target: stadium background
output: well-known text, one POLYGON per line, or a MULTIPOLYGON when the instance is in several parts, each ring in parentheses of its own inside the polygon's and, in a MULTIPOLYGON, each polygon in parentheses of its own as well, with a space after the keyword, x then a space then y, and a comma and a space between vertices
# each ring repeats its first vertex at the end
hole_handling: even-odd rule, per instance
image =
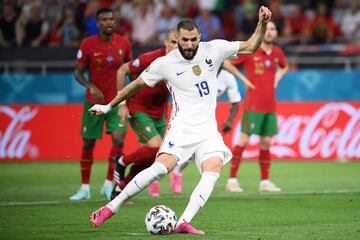
MULTIPOLYGON (((81 107, 84 95, 84 88, 75 81, 73 74, 74 62, 78 43, 85 36, 96 33, 93 16, 97 9, 104 6, 113 7, 117 13, 117 30, 133 39, 134 58, 141 53, 160 46, 162 32, 180 17, 193 17, 198 20, 207 14, 218 21, 221 27, 216 37, 223 37, 230 40, 247 37, 246 26, 256 21, 256 9, 259 4, 268 4, 273 12, 273 19, 277 24, 280 36, 278 42, 285 50, 290 64, 291 70, 280 83, 277 93, 280 133, 275 139, 271 150, 274 158, 290 160, 358 160, 360 156, 360 107, 360 66, 358 33, 354 33, 351 39, 345 31, 344 22, 351 1, 305 1, 301 4, 294 1, 112 1, 64 1, 54 0, 42 2, 35 1, 5 1, 1 7, 5 16, 5 11, 11 4, 15 21, 19 21, 27 14, 37 14, 42 24, 48 26, 48 35, 38 47, 24 41, 16 41, 2 47, 0 51, 0 133, 0 161, 37 160, 78 160, 80 155, 81 141, 79 134, 81 107), (317 9, 324 2, 332 24, 325 25, 332 34, 331 40, 326 34, 324 39, 317 37, 311 25, 320 15, 317 9), (65 13, 71 6, 74 10, 74 24, 78 33, 70 44, 59 30, 64 22, 65 13), (156 28, 154 34, 145 41, 146 36, 137 35, 136 29, 141 27, 141 17, 137 17, 137 11, 142 11, 163 28, 156 28), (295 34, 294 17, 298 8, 302 9, 299 20, 307 22, 298 35, 295 34), (134 13, 132 19, 123 9, 134 13), (118 28, 129 24, 131 28, 118 28)), ((109 137, 105 135, 105 141, 99 142, 95 152, 95 159, 106 159, 109 143, 109 137)), ((239 120, 242 114, 238 114, 233 131, 224 138, 229 147, 234 144, 239 136, 239 120)), ((229 106, 223 96, 220 101, 217 113, 220 124, 225 120, 229 106)), ((137 139, 130 129, 125 145, 125 153, 133 150, 137 145, 137 139)), ((254 158, 257 141, 255 136, 245 154, 246 158, 254 158)), ((242 96, 245 91, 239 81, 242 96)), ((360 15, 359 7, 355 16, 360 15)))
MULTIPOLYGON (((79 186, 79 160, 81 152, 80 123, 84 90, 73 78, 74 64, 79 42, 86 36, 94 33, 94 14, 99 7, 114 7, 118 31, 132 38, 134 56, 159 47, 163 30, 174 26, 179 18, 210 14, 221 21, 217 32, 227 39, 246 39, 253 30, 258 5, 264 4, 270 7, 280 32, 278 43, 286 52, 291 70, 280 83, 277 94, 280 132, 274 140, 271 150, 275 160, 271 168, 271 180, 282 188, 282 193, 259 193, 259 169, 257 161, 248 161, 241 165, 238 177, 245 192, 237 194, 224 191, 230 166, 225 167, 209 201, 192 222, 196 226, 206 231, 206 239, 264 239, 268 240, 291 239, 359 239, 360 179, 359 169, 360 147, 360 27, 351 32, 360 21, 360 11, 358 7, 349 15, 350 4, 356 0, 181 0, 0 0, 0 216, 1 239, 151 239, 158 236, 150 236, 144 227, 144 216, 149 209, 160 203, 170 207, 179 215, 183 211, 200 175, 193 164, 184 171, 183 195, 175 195, 169 189, 169 177, 161 179, 160 198, 150 198, 145 191, 133 199, 134 205, 125 207, 101 228, 92 229, 89 223, 89 214, 108 201, 99 195, 107 165, 106 159, 110 146, 109 136, 96 144, 95 155, 96 161, 92 168, 90 200, 75 202, 67 200, 79 186), (16 35, 25 33, 24 22, 32 11, 46 37, 40 42, 32 42, 30 37, 16 39, 16 35), (324 2, 328 12, 325 26, 317 16, 317 6, 324 2), (314 37, 316 22, 327 29, 325 37, 314 37), (135 12, 146 9, 147 21, 143 21, 135 12), (59 31, 65 25, 68 31, 59 31), (21 27, 14 33, 15 26, 21 27)), ((240 114, 237 115, 233 131, 224 138, 229 147, 238 139, 240 114)), ((220 98, 217 116, 221 125, 230 107, 225 98, 220 98)), ((249 159, 257 159, 257 139, 253 137, 244 157, 249 159)), ((125 151, 129 152, 136 147, 136 138, 130 130, 125 143, 125 151)), ((194 236, 172 235, 165 239, 194 239, 194 236)), ((244 90, 239 82, 242 95, 244 90)))

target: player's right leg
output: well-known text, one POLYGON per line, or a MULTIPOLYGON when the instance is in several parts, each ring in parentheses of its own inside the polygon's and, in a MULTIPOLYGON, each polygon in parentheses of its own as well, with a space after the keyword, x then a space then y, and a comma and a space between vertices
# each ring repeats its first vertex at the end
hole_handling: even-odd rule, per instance
POLYGON ((271 140, 273 135, 277 134, 278 130, 277 123, 277 117, 275 113, 264 113, 265 118, 263 122, 262 131, 258 134, 261 135, 260 140, 259 163, 261 172, 261 180, 259 186, 259 192, 280 192, 281 188, 277 187, 274 183, 269 180, 270 174, 271 157, 270 150, 271 140))
POLYGON ((80 133, 83 139, 82 155, 80 163, 81 171, 81 180, 82 184, 79 191, 69 198, 71 200, 75 200, 90 199, 90 178, 91 170, 93 162, 93 152, 95 145, 96 139, 102 139, 102 134, 105 116, 92 117, 88 111, 89 108, 93 105, 86 100, 85 100, 83 109, 81 129, 80 133))
POLYGON ((243 191, 237 178, 237 175, 241 161, 243 153, 243 152, 249 141, 250 135, 244 132, 242 132, 238 143, 232 150, 233 156, 230 163, 230 175, 227 182, 226 190, 230 192, 243 192, 243 191))
POLYGON ((175 156, 168 154, 164 153, 159 155, 154 163, 148 168, 144 170, 135 176, 133 180, 123 189, 119 195, 105 206, 101 208, 94 212, 91 216, 91 221, 94 226, 99 226, 119 210, 119 209, 125 202, 127 200, 141 192, 144 189, 152 182, 166 175, 170 171, 171 171, 176 164, 177 160, 175 156))
MULTIPOLYGON (((173 231, 176 233, 186 233, 191 234, 202 235, 206 232, 199 230, 195 229, 190 223, 193 218, 196 214, 205 204, 209 198, 220 175, 222 167, 223 161, 220 156, 214 155, 205 160, 201 163, 202 169, 201 179, 198 184, 193 191, 188 204, 186 208, 181 216, 178 221, 176 229, 173 231)), ((215 152, 211 154, 218 154, 215 152)))
POLYGON ((81 161, 80 159, 81 180, 81 186, 79 190, 73 195, 68 199, 73 200, 75 201, 78 200, 90 199, 91 196, 90 191, 90 178, 91 170, 93 162, 93 152, 96 140, 94 139, 83 139, 83 143, 81 161))

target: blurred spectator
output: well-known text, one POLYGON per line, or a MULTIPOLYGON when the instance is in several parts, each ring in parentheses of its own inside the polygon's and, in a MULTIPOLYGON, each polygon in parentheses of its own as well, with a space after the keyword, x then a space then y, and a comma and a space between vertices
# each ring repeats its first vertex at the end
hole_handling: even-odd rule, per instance
POLYGON ((271 20, 275 25, 278 31, 278 35, 280 38, 282 37, 285 23, 285 20, 281 12, 280 3, 278 0, 272 0, 274 1, 270 1, 270 9, 272 13, 271 20))
POLYGON ((125 19, 130 22, 133 18, 135 13, 134 13, 135 11, 134 6, 131 0, 115 0, 112 6, 112 9, 120 8, 121 13, 121 17, 125 19))
POLYGON ((174 9, 167 5, 164 5, 161 11, 159 19, 157 23, 157 31, 158 37, 161 42, 167 37, 169 30, 176 28, 178 23, 180 20, 179 16, 177 16, 174 9))
POLYGON ((243 12, 243 18, 241 22, 240 21, 239 34, 238 39, 245 39, 249 38, 256 28, 258 20, 257 7, 256 5, 250 2, 248 2, 239 10, 243 12))
POLYGON ((350 8, 348 9, 347 10, 341 22, 341 30, 347 42, 352 43, 359 43, 360 41, 360 11, 359 4, 357 0, 352 0, 350 4, 350 8))
POLYGON ((223 38, 223 31, 221 22, 219 18, 215 15, 210 12, 210 10, 206 9, 200 9, 200 14, 195 19, 201 33, 201 40, 204 41, 209 41, 216 38, 223 38))
POLYGON ((60 34, 62 40, 62 44, 67 47, 75 47, 77 46, 79 42, 79 38, 80 34, 75 22, 75 13, 73 9, 69 6, 66 6, 64 10, 63 17, 63 21, 59 29, 59 36, 60 34))
POLYGON ((215 0, 197 0, 199 9, 204 9, 210 11, 210 12, 215 10, 215 8, 217 1, 215 0))
POLYGON ((216 11, 219 12, 221 21, 222 22, 223 28, 224 38, 228 40, 232 40, 236 39, 237 25, 237 23, 234 8, 235 10, 238 4, 238 0, 224 0, 222 1, 218 1, 216 7, 216 11))
POLYGON ((16 22, 17 14, 15 11, 14 6, 10 3, 8 2, 3 5, 2 17, 1 15, 0 20, 0 48, 3 47, 10 47, 15 46, 16 41, 15 30, 15 26, 16 22))
POLYGON ((49 22, 50 26, 57 25, 60 23, 62 16, 63 5, 64 1, 58 0, 48 0, 43 3, 45 4, 44 11, 45 15, 45 19, 49 22))
POLYGON ((118 5, 114 6, 113 4, 113 14, 115 21, 115 27, 114 31, 117 33, 127 37, 129 39, 131 39, 132 30, 132 26, 130 21, 129 21, 124 17, 122 15, 122 10, 121 12, 122 6, 123 5, 118 5))
POLYGON ((19 23, 17 27, 18 28, 16 33, 18 34, 17 39, 17 43, 21 46, 25 46, 38 47, 44 44, 49 32, 49 25, 47 21, 43 18, 42 11, 42 6, 37 4, 32 6, 30 13, 32 13, 29 20, 23 13, 18 20, 19 23))
POLYGON ((195 4, 195 2, 191 0, 180 0, 176 1, 176 9, 177 15, 181 17, 182 18, 191 18, 191 19, 196 17, 198 8, 197 4, 195 4))
POLYGON ((282 39, 284 44, 296 44, 303 43, 304 41, 303 37, 307 28, 308 22, 307 16, 303 13, 300 6, 296 4, 295 4, 291 6, 291 11, 289 16, 285 18, 285 22, 284 26, 283 35, 282 39))
POLYGON ((89 0, 87 6, 85 10, 84 19, 85 25, 85 29, 87 36, 89 36, 97 34, 99 31, 99 30, 96 23, 96 13, 99 8, 99 1, 97 0, 89 0))
POLYGON ((330 15, 327 7, 325 3, 319 2, 317 6, 317 9, 315 18, 310 22, 310 26, 306 32, 306 42, 309 43, 314 44, 318 44, 333 43, 336 32, 336 26, 331 15, 330 15))
POLYGON ((133 20, 133 24, 132 40, 134 45, 151 45, 155 43, 156 37, 156 31, 157 17, 153 3, 153 1, 149 0, 139 0, 136 5, 135 14, 133 20))
POLYGON ((57 47, 61 45, 62 41, 59 31, 60 26, 63 19, 62 16, 63 11, 63 7, 62 5, 63 1, 57 0, 49 0, 45 2, 45 17, 49 24, 50 28, 49 36, 47 42, 48 46, 51 47, 57 47))

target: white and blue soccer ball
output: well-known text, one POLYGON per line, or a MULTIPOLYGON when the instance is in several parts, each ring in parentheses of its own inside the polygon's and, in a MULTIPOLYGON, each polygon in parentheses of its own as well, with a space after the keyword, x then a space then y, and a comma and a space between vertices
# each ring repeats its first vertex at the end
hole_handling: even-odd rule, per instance
POLYGON ((149 210, 145 217, 145 222, 147 230, 149 233, 157 235, 171 234, 174 230, 177 222, 177 218, 175 212, 171 209, 168 207, 164 205, 157 205, 155 206, 149 210))

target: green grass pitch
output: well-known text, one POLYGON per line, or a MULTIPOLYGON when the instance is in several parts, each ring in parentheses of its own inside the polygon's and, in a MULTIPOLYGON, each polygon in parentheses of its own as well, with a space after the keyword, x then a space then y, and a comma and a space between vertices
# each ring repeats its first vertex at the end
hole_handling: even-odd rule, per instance
POLYGON ((193 164, 184 171, 184 193, 178 197, 169 191, 168 176, 161 181, 161 197, 156 199, 149 198, 146 190, 134 198, 134 205, 122 207, 119 212, 99 228, 93 228, 89 221, 90 213, 108 201, 101 199, 99 192, 104 179, 106 168, 106 162, 94 162, 91 180, 92 199, 87 201, 73 202, 66 200, 78 189, 80 176, 79 162, 61 162, 47 163, 0 163, 0 239, 110 239, 252 239, 256 240, 303 239, 360 239, 360 163, 314 162, 273 162, 271 176, 273 181, 284 190, 280 194, 260 194, 257 190, 259 179, 259 168, 257 162, 243 162, 238 175, 245 192, 234 194, 225 191, 225 185, 228 174, 228 166, 225 167, 212 195, 208 202, 192 221, 194 226, 205 231, 205 236, 182 235, 152 236, 146 232, 144 217, 148 209, 157 204, 166 204, 180 216, 188 201, 190 195, 200 176, 193 164))

